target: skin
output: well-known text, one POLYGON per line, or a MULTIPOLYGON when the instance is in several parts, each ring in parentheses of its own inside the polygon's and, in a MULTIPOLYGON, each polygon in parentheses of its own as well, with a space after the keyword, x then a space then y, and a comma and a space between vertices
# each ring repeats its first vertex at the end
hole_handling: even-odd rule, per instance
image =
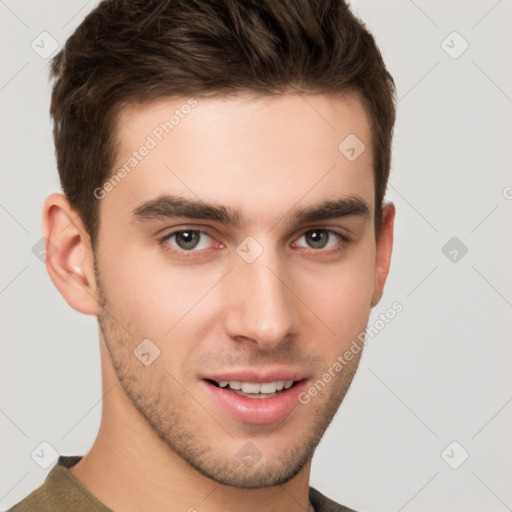
MULTIPOLYGON (((288 94, 270 98, 242 96, 198 100, 198 105, 116 186, 100 202, 100 227, 95 255, 80 219, 60 193, 49 196, 44 207, 44 234, 58 249, 47 261, 48 274, 67 302, 81 313, 98 316, 104 393, 101 427, 92 448, 70 472, 112 510, 166 512, 195 508, 200 511, 307 510, 311 460, 316 446, 348 390, 362 351, 306 405, 299 404, 286 418, 276 423, 260 425, 235 420, 204 392, 202 378, 205 373, 236 369, 293 368, 305 372, 312 383, 317 381, 366 327, 371 308, 380 301, 389 269, 393 237, 394 205, 385 205, 382 228, 377 238, 374 229, 374 181, 369 120, 356 95, 338 97, 288 94), (164 194, 171 194, 237 209, 245 221, 237 226, 209 220, 181 218, 134 219, 132 212, 141 204, 164 194), (369 214, 322 220, 292 227, 287 222, 297 210, 331 199, 359 197, 368 205, 369 214), (208 235, 187 259, 175 236, 159 244, 162 237, 184 228, 204 230, 208 235), (356 134, 368 148, 353 163, 340 153, 337 145, 350 133, 356 134), (160 349, 160 356, 146 367, 132 353, 143 339, 149 339, 160 349), (253 263, 246 263, 235 250, 248 235, 254 238, 264 251, 253 263), (326 249, 310 246, 312 229, 336 231, 350 237, 347 244, 332 234, 326 249), (237 454, 250 441, 262 457, 253 464, 242 464, 237 454)), ((120 144, 117 164, 121 166, 155 128, 189 98, 129 106, 122 112, 117 134, 120 144)))

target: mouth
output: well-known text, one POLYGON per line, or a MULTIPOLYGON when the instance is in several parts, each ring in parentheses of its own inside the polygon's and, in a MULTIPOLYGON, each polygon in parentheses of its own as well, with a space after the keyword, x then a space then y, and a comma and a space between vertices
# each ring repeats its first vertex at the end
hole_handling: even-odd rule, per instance
POLYGON ((210 399, 213 407, 217 409, 222 416, 227 415, 241 423, 259 425, 267 425, 281 421, 287 416, 300 404, 299 395, 307 386, 308 378, 303 374, 293 374, 286 371, 286 375, 275 375, 259 376, 252 373, 240 375, 230 375, 231 379, 241 379, 239 380, 229 380, 224 376, 214 376, 203 377, 200 382, 205 392, 210 399))
POLYGON ((256 382, 228 381, 224 380, 218 381, 206 379, 210 384, 217 387, 233 393, 239 396, 254 399, 272 398, 288 390, 301 381, 285 380, 279 380, 268 382, 264 382, 260 383, 256 382))

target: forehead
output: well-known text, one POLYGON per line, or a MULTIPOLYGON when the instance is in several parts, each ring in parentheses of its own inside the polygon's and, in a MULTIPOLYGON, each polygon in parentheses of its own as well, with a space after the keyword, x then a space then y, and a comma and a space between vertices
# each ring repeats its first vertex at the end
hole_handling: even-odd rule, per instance
POLYGON ((251 209, 261 219, 265 211, 269 217, 280 215, 279 210, 297 203, 306 206, 310 202, 348 195, 362 196, 373 207, 374 183, 370 123, 362 103, 356 95, 333 96, 288 94, 268 97, 243 95, 212 98, 178 98, 127 106, 120 113, 116 133, 118 145, 116 164, 112 172, 114 176, 121 168, 125 171, 105 199, 107 204, 116 197, 116 208, 121 211, 166 193, 176 194, 243 209, 250 214, 251 209))

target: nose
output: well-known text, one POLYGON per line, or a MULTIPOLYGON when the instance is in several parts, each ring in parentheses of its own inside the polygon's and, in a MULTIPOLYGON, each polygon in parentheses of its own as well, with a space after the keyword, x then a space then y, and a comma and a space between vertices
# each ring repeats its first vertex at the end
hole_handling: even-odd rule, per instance
POLYGON ((297 334, 298 322, 294 302, 294 295, 287 284, 284 269, 278 258, 265 252, 254 263, 247 263, 241 260, 236 263, 234 269, 229 274, 229 280, 225 291, 229 296, 226 320, 226 329, 231 338, 240 340, 250 340, 254 343, 258 344, 259 348, 269 350, 289 341, 290 337, 297 334))

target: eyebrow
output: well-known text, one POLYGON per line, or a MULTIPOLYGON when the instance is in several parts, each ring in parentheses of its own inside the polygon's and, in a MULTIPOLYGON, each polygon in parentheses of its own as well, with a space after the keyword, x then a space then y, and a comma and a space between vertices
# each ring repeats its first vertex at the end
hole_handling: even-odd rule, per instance
MULTIPOLYGON (((163 195, 153 199, 149 200, 137 206, 132 212, 132 220, 142 222, 153 220, 160 220, 177 217, 218 222, 224 224, 239 227, 245 222, 240 211, 227 206, 206 203, 200 200, 185 198, 174 195, 163 195)), ((370 208, 366 201, 359 196, 355 195, 332 200, 328 200, 295 211, 286 221, 288 226, 294 226, 323 220, 338 219, 350 216, 357 216, 368 217, 370 213, 370 208)))

